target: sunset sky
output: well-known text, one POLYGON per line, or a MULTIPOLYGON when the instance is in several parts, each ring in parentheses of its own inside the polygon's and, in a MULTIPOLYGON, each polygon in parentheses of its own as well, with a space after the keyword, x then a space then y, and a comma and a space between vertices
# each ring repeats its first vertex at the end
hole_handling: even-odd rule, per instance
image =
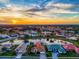
POLYGON ((15 24, 13 25, 18 24, 79 24, 79 0, 0 0, 0 24, 15 24))

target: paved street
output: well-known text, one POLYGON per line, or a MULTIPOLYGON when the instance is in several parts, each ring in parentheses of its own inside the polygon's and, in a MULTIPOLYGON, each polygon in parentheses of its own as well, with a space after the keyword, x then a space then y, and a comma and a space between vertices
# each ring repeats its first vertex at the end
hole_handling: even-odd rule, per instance
MULTIPOLYGON (((41 59, 38 57, 26 56, 27 57, 23 57, 20 59, 41 59)), ((58 59, 79 59, 78 57, 63 57, 65 58, 61 57, 58 59)), ((14 57, 0 57, 0 59, 17 59, 14 57)), ((48 58, 46 59, 53 59, 50 57, 48 58)))

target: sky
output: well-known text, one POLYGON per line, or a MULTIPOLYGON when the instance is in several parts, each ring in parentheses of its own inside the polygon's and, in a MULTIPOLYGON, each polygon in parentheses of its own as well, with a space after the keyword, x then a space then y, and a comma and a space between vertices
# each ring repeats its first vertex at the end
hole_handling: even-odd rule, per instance
POLYGON ((79 24, 79 0, 0 0, 0 24, 79 24))

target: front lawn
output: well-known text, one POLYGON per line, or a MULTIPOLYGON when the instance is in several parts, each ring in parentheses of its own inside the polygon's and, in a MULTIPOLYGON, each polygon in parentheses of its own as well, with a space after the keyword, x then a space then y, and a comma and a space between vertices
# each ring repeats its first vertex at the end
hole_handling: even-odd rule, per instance
POLYGON ((1 56, 16 56, 15 47, 16 49, 17 45, 13 46, 10 48, 11 49, 5 52, 1 52, 0 55, 1 56))
POLYGON ((59 54, 59 57, 79 57, 78 53, 77 55, 74 51, 69 51, 64 54, 59 54))
POLYGON ((0 40, 3 40, 3 38, 0 38, 0 40))
MULTIPOLYGON (((74 51, 69 51, 64 54, 63 53, 61 54, 59 53, 58 57, 79 57, 78 53, 77 55, 74 51)), ((52 57, 52 52, 48 52, 46 53, 47 57, 52 57)))

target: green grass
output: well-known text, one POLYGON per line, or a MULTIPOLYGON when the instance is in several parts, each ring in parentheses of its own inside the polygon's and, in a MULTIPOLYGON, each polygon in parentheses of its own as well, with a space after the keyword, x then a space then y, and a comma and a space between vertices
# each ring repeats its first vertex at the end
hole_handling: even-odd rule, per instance
POLYGON ((46 55, 47 57, 51 57, 52 56, 52 52, 47 52, 46 55))
POLYGON ((3 40, 3 38, 0 38, 0 40, 3 40))
POLYGON ((9 49, 9 51, 0 53, 0 56, 16 56, 15 47, 16 49, 17 45, 14 46, 12 46, 10 51, 9 49))
MULTIPOLYGON (((61 55, 59 52, 58 57, 79 57, 78 53, 77 55, 74 51, 69 51, 64 54, 62 53, 61 55)), ((52 52, 47 52, 46 55, 48 57, 52 57, 52 52)))
POLYGON ((64 54, 60 54, 57 56, 62 57, 79 57, 78 53, 77 55, 74 51, 69 51, 64 54))
POLYGON ((15 56, 16 55, 15 52, 11 51, 4 53, 0 53, 0 56, 15 56))

